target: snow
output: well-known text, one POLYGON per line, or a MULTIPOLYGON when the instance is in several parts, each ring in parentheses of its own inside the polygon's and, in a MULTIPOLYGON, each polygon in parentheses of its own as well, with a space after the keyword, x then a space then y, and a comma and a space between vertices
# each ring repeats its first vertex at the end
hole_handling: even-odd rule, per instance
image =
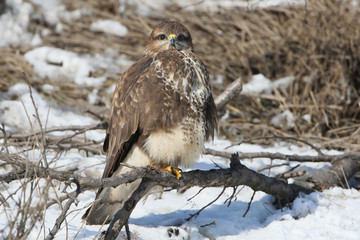
POLYGON ((107 74, 117 73, 126 68, 132 63, 123 56, 119 56, 117 51, 112 51, 108 49, 102 54, 82 54, 82 55, 56 48, 44 46, 33 49, 25 53, 24 57, 27 62, 32 65, 35 73, 41 78, 47 77, 55 81, 73 82, 82 86, 86 86, 99 87, 103 85, 106 80, 107 75, 95 78, 96 77, 89 77, 91 73, 101 68, 108 69, 107 74))
POLYGON ((61 0, 49 0, 45 1, 39 0, 32 0, 30 1, 41 8, 41 13, 43 14, 44 18, 45 21, 50 25, 54 25, 57 23, 58 19, 58 12, 62 10, 64 10, 64 6, 60 4, 61 2, 61 0))
POLYGON ((294 127, 295 126, 295 122, 296 118, 293 114, 293 113, 288 110, 286 110, 274 116, 271 120, 271 124, 272 124, 275 126, 280 128, 283 125, 281 124, 286 124, 287 128, 289 129, 294 127))
MULTIPOLYGON (((10 99, 11 96, 19 98, 16 100, 6 100, 0 101, 0 123, 3 123, 8 126, 24 131, 24 130, 39 129, 37 123, 35 110, 30 95, 27 84, 19 83, 10 87, 7 93, 10 99)), ((98 123, 95 120, 82 114, 76 112, 70 109, 58 106, 54 103, 49 101, 39 94, 36 90, 32 88, 32 95, 39 113, 40 119, 44 127, 66 126, 77 125, 88 125, 98 123)), ((95 140, 99 140, 103 139, 103 136, 99 136, 95 131, 90 131, 87 136, 90 139, 95 140)))
POLYGON ((304 4, 305 0, 248 0, 244 1, 234 0, 224 0, 220 1, 216 0, 185 0, 181 1, 171 0, 155 0, 149 1, 141 0, 131 1, 120 0, 119 13, 124 14, 127 7, 134 7, 140 14, 148 16, 155 16, 161 14, 161 10, 165 9, 168 5, 176 4, 183 8, 190 11, 194 10, 215 11, 220 8, 224 8, 229 9, 239 7, 249 9, 259 8, 263 8, 275 6, 286 6, 293 5, 304 4))
POLYGON ((71 52, 56 48, 48 47, 44 47, 40 47, 30 51, 25 54, 24 57, 26 61, 33 65, 35 73, 42 78, 47 77, 51 78, 57 81, 71 81, 73 78, 75 83, 82 84, 85 82, 92 82, 85 78, 95 69, 90 65, 86 59, 80 57, 76 54, 71 52))
MULTIPOLYGON (((16 47, 24 43, 28 43, 33 41, 34 36, 30 33, 27 30, 30 20, 29 16, 33 11, 33 7, 28 3, 21 3, 23 2, 18 0, 16 1, 7 1, 7 3, 12 10, 13 11, 8 11, 0 15, 0 34, 1 32, 0 48, 2 47, 11 46, 16 47)), ((38 43, 38 41, 35 41, 34 44, 38 43)))
POLYGON ((241 94, 247 95, 252 94, 259 94, 264 92, 269 93, 271 93, 272 89, 272 85, 271 80, 270 80, 263 75, 261 74, 255 74, 257 75, 253 75, 251 79, 248 83, 244 84, 243 87, 241 94))
POLYGON ((283 89, 287 88, 290 84, 294 82, 295 78, 294 76, 290 76, 278 79, 274 81, 272 81, 264 76, 263 74, 257 74, 252 76, 249 82, 243 85, 243 88, 241 94, 244 95, 254 95, 252 94, 258 95, 263 93, 267 94, 271 94, 274 88, 277 89, 283 89))
POLYGON ((90 30, 96 32, 102 32, 115 35, 120 37, 125 36, 128 32, 127 28, 125 26, 118 22, 111 20, 97 20, 97 21, 92 23, 90 26, 90 30))
MULTIPOLYGON (((130 230, 140 239, 152 240, 159 239, 225 239, 267 239, 271 240, 292 239, 339 239, 356 240, 360 239, 360 192, 354 189, 344 189, 337 187, 308 195, 302 195, 295 200, 290 208, 274 209, 273 197, 261 192, 256 193, 249 212, 243 217, 253 192, 249 187, 240 186, 235 200, 228 207, 226 200, 232 195, 233 189, 226 189, 223 195, 213 204, 201 212, 199 216, 189 221, 185 220, 218 196, 223 188, 208 188, 192 198, 201 189, 195 186, 182 194, 172 191, 150 195, 145 202, 140 201, 130 218, 130 230)), ((0 16, 0 47, 27 45, 41 45, 27 52, 24 57, 33 67, 38 78, 48 78, 52 81, 64 81, 94 88, 88 98, 89 103, 96 103, 99 98, 99 88, 105 87, 105 81, 108 76, 123 71, 133 63, 116 50, 110 48, 99 54, 80 54, 42 45, 41 37, 51 33, 45 29, 40 34, 33 34, 28 31, 29 20, 34 12, 33 6, 28 2, 20 0, 7 0, 8 10, 0 16), (101 68, 106 70, 104 75, 96 78, 90 77, 92 72, 101 68)), ((7 92, 0 93, 0 122, 9 131, 30 132, 32 128, 38 129, 34 108, 27 84, 19 83, 11 86, 7 92)), ((44 127, 94 124, 98 121, 72 108, 57 105, 32 89, 32 95, 42 123, 44 127)), ((95 191, 87 191, 79 195, 77 205, 73 204, 66 219, 54 239, 92 239, 108 226, 86 226, 80 218, 95 197, 95 191)), ((60 170, 78 169, 75 174, 91 177, 101 177, 106 156, 85 156, 80 152, 71 150, 58 157, 55 152, 47 151, 47 157, 50 161, 50 167, 60 170)), ((300 147, 286 143, 278 143, 273 146, 264 146, 252 144, 244 144, 228 148, 232 143, 225 139, 216 138, 213 142, 207 143, 205 147, 228 152, 279 152, 284 154, 317 155, 315 151, 308 147, 300 147)), ((67 22, 75 21, 85 14, 90 14, 90 10, 82 9, 66 11, 60 0, 31 0, 40 10, 49 25, 54 25, 58 32, 63 28, 59 20, 67 22)), ((23 197, 22 192, 17 190, 21 181, 14 181, 9 184, 1 183, 1 197, 7 197, 11 193, 17 191, 6 203, 0 205, 0 220, 1 237, 5 237, 8 230, 8 222, 17 218, 16 201, 23 197)), ((274 88, 285 88, 295 80, 292 76, 273 81, 260 74, 254 76, 249 83, 245 84, 241 94, 272 94, 274 88)), ((242 4, 261 7, 265 5, 298 4, 304 1, 211 1, 183 1, 184 6, 214 9, 219 4, 223 7, 233 7, 242 4)), ((60 205, 54 204, 44 213, 44 222, 37 223, 27 239, 43 239, 54 225, 61 211, 60 205)), ((93 30, 123 36, 128 32, 120 23, 107 20, 100 20, 93 23, 93 30)), ((204 154, 193 168, 206 170, 216 168, 215 163, 219 166, 229 167, 229 160, 204 154)), ((263 159, 245 159, 241 163, 258 172, 271 164, 280 164, 286 161, 263 159)), ((292 127, 296 119, 284 110, 272 119, 273 124, 287 124, 292 127)), ((298 170, 305 170, 310 173, 322 169, 330 169, 330 163, 302 163, 298 170)), ((274 176, 296 166, 300 162, 291 162, 287 165, 260 172, 266 175, 274 176)), ((143 14, 151 14, 153 9, 149 10, 147 1, 138 0, 133 2, 143 14)), ((56 199, 55 194, 62 196, 63 183, 54 182, 55 187, 51 190, 50 199, 56 199)), ((103 130, 88 132, 86 138, 94 140, 102 140, 105 134, 103 130)), ((37 151, 31 151, 26 155, 32 160, 38 160, 41 153, 37 151)), ((49 83, 42 86, 43 90, 50 93, 58 89, 49 83)), ((34 205, 41 200, 37 191, 32 198, 34 205)), ((328 154, 342 154, 334 150, 323 151, 328 154)), ((114 85, 106 87, 109 94, 114 91, 114 85)), ((223 80, 223 76, 218 75, 216 80, 220 84, 223 80)), ((158 1, 160 9, 168 1, 158 1)), ((11 147, 10 152, 17 152, 22 149, 11 147)), ((6 173, 9 169, 0 168, 0 174, 6 173)), ((312 121, 308 115, 303 115, 305 121, 312 121)))

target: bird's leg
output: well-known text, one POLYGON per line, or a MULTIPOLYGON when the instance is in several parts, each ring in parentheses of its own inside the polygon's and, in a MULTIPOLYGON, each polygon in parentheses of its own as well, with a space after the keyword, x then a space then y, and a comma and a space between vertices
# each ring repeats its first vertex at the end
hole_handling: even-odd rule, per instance
POLYGON ((178 168, 174 168, 170 166, 166 166, 168 167, 161 167, 160 170, 164 171, 168 171, 174 174, 177 178, 178 179, 180 179, 181 175, 182 176, 180 172, 180 169, 178 168))

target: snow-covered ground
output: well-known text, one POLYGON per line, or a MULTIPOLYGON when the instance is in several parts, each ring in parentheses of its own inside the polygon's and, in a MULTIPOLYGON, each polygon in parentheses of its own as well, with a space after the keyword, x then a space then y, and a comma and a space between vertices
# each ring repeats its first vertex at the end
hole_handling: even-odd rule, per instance
MULTIPOLYGON (((231 195, 233 191, 230 187, 216 202, 201 212, 199 216, 189 221, 184 220, 218 196, 223 188, 210 188, 203 190, 200 194, 192 198, 201 189, 195 186, 182 194, 173 191, 150 195, 146 201, 140 201, 130 218, 130 229, 138 239, 150 240, 165 239, 355 239, 359 239, 360 235, 359 225, 360 221, 360 192, 354 189, 335 188, 319 193, 314 193, 310 195, 302 195, 295 200, 291 208, 275 209, 272 203, 274 198, 262 192, 257 192, 255 196, 249 212, 243 217, 253 192, 250 188, 241 186, 235 200, 229 207, 225 202, 231 195), (178 237, 173 234, 169 237, 170 230, 179 232, 178 237)), ((85 226, 80 218, 95 197, 95 192, 87 191, 78 197, 79 203, 71 207, 70 212, 55 239, 93 239, 98 233, 100 226, 85 226)), ((52 167, 72 168, 77 167, 81 174, 100 177, 104 164, 105 156, 99 156, 85 157, 78 153, 70 152, 53 163, 52 167)), ((282 143, 272 147, 244 144, 225 150, 231 152, 237 151, 248 152, 256 152, 260 151, 279 152, 287 154, 316 154, 313 150, 306 147, 301 148, 282 143)), ((53 205, 46 211, 44 223, 39 223, 30 234, 29 239, 42 239, 48 234, 47 230, 52 228, 61 211, 59 205, 53 205)), ((216 167, 214 163, 220 166, 227 167, 230 160, 205 155, 194 165, 195 169, 210 169, 216 167)), ((259 170, 270 164, 270 159, 243 160, 245 165, 255 170, 259 170)), ((16 211, 11 209, 14 205, 13 201, 8 201, 9 207, 1 206, 0 213, 0 219, 14 219, 16 211)), ((232 143, 216 138, 214 142, 206 144, 207 147, 219 150, 223 150, 232 143)), ((326 163, 308 163, 302 167, 307 170, 330 167, 326 163)), ((269 175, 273 175, 285 171, 298 163, 294 162, 289 165, 273 169, 269 175)), ((7 192, 14 192, 20 182, 12 182, 7 188, 7 192)), ((7 221, 1 221, 0 229, 6 228, 7 221)), ((61 194, 62 187, 58 187, 58 194, 61 194)), ((101 230, 105 230, 107 226, 103 226, 101 230)), ((99 131, 99 137, 104 135, 99 131)), ((269 174, 266 169, 263 174, 269 174)), ((281 163, 276 161, 272 164, 281 163)))
MULTIPOLYGON (((232 194, 233 189, 226 189, 223 195, 214 203, 190 221, 184 220, 218 196, 223 188, 209 188, 192 198, 200 189, 194 186, 183 194, 172 191, 152 195, 144 202, 139 202, 130 219, 130 230, 140 239, 267 239, 271 240, 290 239, 360 239, 360 193, 353 189, 333 188, 320 193, 316 192, 310 195, 302 195, 293 202, 292 208, 276 209, 272 206, 273 197, 258 191, 255 196, 249 212, 243 217, 253 192, 249 187, 240 187, 235 201, 229 207, 225 202, 232 194)), ((124 57, 108 52, 101 55, 82 55, 42 45, 41 36, 44 32, 34 34, 28 31, 29 18, 34 12, 33 5, 21 0, 7 0, 7 5, 12 9, 0 15, 0 47, 28 44, 38 47, 26 53, 24 57, 33 67, 38 77, 50 77, 52 81, 71 81, 78 84, 99 88, 103 85, 106 75, 95 78, 88 77, 90 72, 102 67, 109 72, 123 71, 131 62, 124 57), (48 63, 61 63, 60 67, 48 63)), ((0 93, 0 121, 11 131, 25 131, 37 126, 34 116, 35 112, 31 98, 27 84, 15 84, 6 92, 0 93)), ((33 97, 37 105, 42 123, 48 127, 92 124, 98 121, 73 109, 57 105, 39 94, 33 89, 33 97)), ((85 226, 80 217, 95 198, 95 191, 86 191, 78 197, 79 203, 73 206, 55 239, 93 239, 99 232, 100 226, 85 226)), ((60 169, 69 169, 78 168, 78 173, 87 176, 100 177, 104 166, 105 156, 93 156, 87 157, 76 151, 69 151, 52 162, 51 166, 60 169)), ((206 144, 206 147, 223 151, 257 152, 261 151, 278 152, 289 154, 312 155, 317 154, 312 149, 281 143, 271 147, 265 146, 244 144, 224 150, 232 143, 224 139, 216 138, 214 142, 206 144)), ((85 14, 91 14, 87 9, 81 9, 70 12, 66 11, 60 0, 43 1, 30 0, 40 7, 48 24, 56 25, 57 31, 61 32, 61 21, 74 21, 85 14)), ((256 75, 244 88, 242 94, 253 94, 268 93, 267 89, 283 87, 292 82, 293 77, 270 81, 262 75, 256 75)), ((46 212, 43 223, 38 223, 29 235, 29 239, 43 239, 54 224, 61 211, 60 205, 54 204, 46 212)), ((16 218, 16 208, 14 199, 9 198, 6 204, 0 204, 0 229, 5 229, 2 236, 6 236, 8 222, 16 218)), ((119 37, 127 34, 128 30, 119 23, 104 19, 100 19, 92 25, 91 31, 101 31, 110 34, 113 28, 119 37)), ((215 163, 226 168, 229 164, 229 160, 211 156, 203 155, 193 168, 198 169, 207 169, 216 168, 215 163)), ((303 1, 281 1, 222 1, 224 7, 244 4, 254 6, 301 3, 303 1)), ((262 169, 270 164, 270 159, 243 160, 245 165, 254 170, 262 169)), ((5 198, 19 187, 20 180, 9 184, 0 183, 1 194, 5 198)), ((192 1, 188 0, 181 3, 199 7, 214 8, 220 1, 192 1)), ((284 172, 299 163, 291 162, 289 166, 278 167, 261 173, 272 176, 284 172)), ((330 166, 326 163, 303 163, 301 168, 311 171, 330 166)), ((285 119, 289 125, 294 123, 294 117, 285 112, 273 119, 274 124, 285 119)), ((104 131, 88 131, 86 138, 94 140, 104 139, 104 131)), ((133 1, 145 15, 147 12, 145 1, 133 1)), ((95 90, 88 100, 94 104, 98 95, 95 90)), ((42 87, 51 92, 55 87, 47 83, 42 87)), ((36 160, 39 153, 35 151, 27 155, 36 160)), ((52 190, 61 195, 62 187, 57 187, 52 190)), ((48 151, 48 159, 52 159, 54 154, 48 151)), ((284 163, 276 159, 272 164, 284 163)), ((164 6, 166 1, 155 1, 164 6)), ((10 148, 14 153, 20 149, 10 148)), ((328 154, 339 154, 335 150, 328 154)), ((1 174, 7 171, 1 168, 1 174)), ((15 196, 20 197, 21 191, 15 196)), ((55 195, 50 198, 55 199, 55 195)))

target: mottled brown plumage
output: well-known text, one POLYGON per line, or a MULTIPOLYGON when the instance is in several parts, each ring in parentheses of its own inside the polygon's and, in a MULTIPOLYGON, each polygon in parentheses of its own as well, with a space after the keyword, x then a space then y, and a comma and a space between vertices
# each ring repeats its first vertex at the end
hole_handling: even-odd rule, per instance
MULTIPOLYGON (((106 165, 103 174, 103 178, 121 174, 131 170, 119 164, 123 162, 136 166, 143 166, 150 165, 156 168, 161 168, 169 165, 173 167, 192 165, 199 157, 203 148, 204 141, 214 136, 214 132, 217 124, 216 109, 211 92, 208 74, 205 67, 199 58, 194 54, 191 36, 188 30, 180 23, 173 21, 165 21, 155 27, 150 36, 146 48, 144 56, 127 70, 117 84, 113 97, 110 121, 103 147, 107 154, 106 165)), ((99 224, 108 223, 139 184, 140 179, 133 183, 113 188, 99 189, 93 207, 88 209, 84 217, 88 224, 99 224)))

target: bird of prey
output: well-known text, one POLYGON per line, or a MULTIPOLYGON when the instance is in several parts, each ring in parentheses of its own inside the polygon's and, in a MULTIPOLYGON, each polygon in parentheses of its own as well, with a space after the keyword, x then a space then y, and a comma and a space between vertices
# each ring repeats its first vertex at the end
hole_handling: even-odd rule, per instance
MULTIPOLYGON (((120 164, 124 163, 134 166, 151 166, 157 169, 173 171, 179 179, 180 175, 177 166, 191 166, 199 157, 202 152, 205 140, 214 137, 214 131, 217 126, 217 112, 211 92, 208 73, 202 61, 194 53, 191 35, 187 28, 177 21, 164 21, 155 27, 149 37, 144 56, 124 72, 114 91, 112 102, 111 115, 103 147, 104 151, 107 152, 106 163, 102 178, 120 175, 132 169, 120 164)), ((132 183, 121 185, 115 188, 107 187, 98 190, 95 201, 82 218, 89 224, 104 224, 109 223, 117 212, 140 184, 141 178, 132 183)))

